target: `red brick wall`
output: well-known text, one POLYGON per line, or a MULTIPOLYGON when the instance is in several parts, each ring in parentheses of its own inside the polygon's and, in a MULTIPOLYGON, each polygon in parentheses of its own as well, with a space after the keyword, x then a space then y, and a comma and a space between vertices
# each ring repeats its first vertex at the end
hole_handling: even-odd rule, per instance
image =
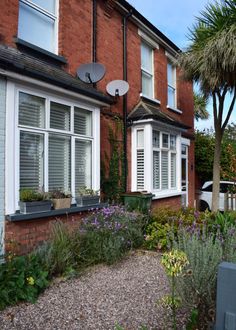
POLYGON ((163 199, 157 199, 152 201, 152 209, 156 209, 162 207, 160 208, 166 207, 170 207, 170 208, 178 210, 181 206, 181 197, 179 196, 174 196, 176 197, 171 197, 163 199))
POLYGON ((61 216, 30 220, 12 222, 8 221, 5 222, 5 246, 6 252, 12 251, 18 254, 25 254, 30 251, 36 246, 42 244, 46 240, 50 238, 51 226, 56 221, 61 221, 68 224, 69 228, 73 229, 79 226, 81 219, 85 216, 87 212, 83 212, 75 215, 65 215, 61 216))

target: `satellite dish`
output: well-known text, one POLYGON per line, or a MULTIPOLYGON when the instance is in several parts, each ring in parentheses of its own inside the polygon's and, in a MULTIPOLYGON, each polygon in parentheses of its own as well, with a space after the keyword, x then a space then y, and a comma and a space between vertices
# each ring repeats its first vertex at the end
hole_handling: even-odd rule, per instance
POLYGON ((79 78, 81 80, 86 83, 95 83, 99 81, 104 77, 105 73, 105 66, 102 64, 93 62, 93 63, 84 64, 80 65, 80 66, 77 71, 77 75, 79 78))
POLYGON ((109 82, 106 87, 107 93, 113 96, 121 96, 125 95, 128 91, 129 90, 129 86, 128 82, 127 82, 123 80, 114 80, 110 82, 109 82))

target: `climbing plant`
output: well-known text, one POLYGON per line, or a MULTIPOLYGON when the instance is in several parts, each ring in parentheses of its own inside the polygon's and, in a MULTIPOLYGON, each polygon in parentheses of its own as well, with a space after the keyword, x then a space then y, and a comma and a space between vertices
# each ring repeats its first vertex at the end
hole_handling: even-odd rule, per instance
POLYGON ((117 116, 114 119, 114 128, 109 124, 108 131, 108 139, 110 147, 110 153, 105 152, 104 160, 102 160, 101 173, 101 187, 104 198, 104 201, 108 201, 109 203, 120 202, 120 195, 124 190, 124 164, 123 141, 120 137, 122 136, 123 129, 123 125, 121 120, 117 116))

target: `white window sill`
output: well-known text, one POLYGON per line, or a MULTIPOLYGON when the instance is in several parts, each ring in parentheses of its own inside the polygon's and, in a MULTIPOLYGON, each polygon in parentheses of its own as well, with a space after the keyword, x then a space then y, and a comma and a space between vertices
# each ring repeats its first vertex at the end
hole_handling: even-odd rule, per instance
POLYGON ((179 114, 182 114, 182 111, 176 108, 172 107, 168 105, 167 104, 167 108, 170 110, 179 114))
POLYGON ((167 190, 165 191, 157 192, 153 192, 153 198, 152 198, 153 200, 165 198, 177 196, 180 196, 184 194, 184 192, 182 191, 175 191, 177 190, 173 191, 167 190))
POLYGON ((140 97, 144 98, 145 99, 155 103, 159 105, 161 104, 160 100, 152 98, 142 93, 140 93, 140 97))

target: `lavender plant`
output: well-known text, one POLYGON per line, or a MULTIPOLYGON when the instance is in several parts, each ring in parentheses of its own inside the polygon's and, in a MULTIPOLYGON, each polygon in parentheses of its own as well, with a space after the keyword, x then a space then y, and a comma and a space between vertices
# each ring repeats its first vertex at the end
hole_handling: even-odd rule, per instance
POLYGON ((80 252, 80 261, 91 264, 94 263, 104 262, 111 264, 120 259, 127 250, 140 246, 143 241, 143 230, 145 219, 142 215, 134 212, 128 212, 124 207, 118 206, 111 206, 98 210, 94 210, 94 212, 87 217, 83 219, 78 235, 79 248, 80 252))

